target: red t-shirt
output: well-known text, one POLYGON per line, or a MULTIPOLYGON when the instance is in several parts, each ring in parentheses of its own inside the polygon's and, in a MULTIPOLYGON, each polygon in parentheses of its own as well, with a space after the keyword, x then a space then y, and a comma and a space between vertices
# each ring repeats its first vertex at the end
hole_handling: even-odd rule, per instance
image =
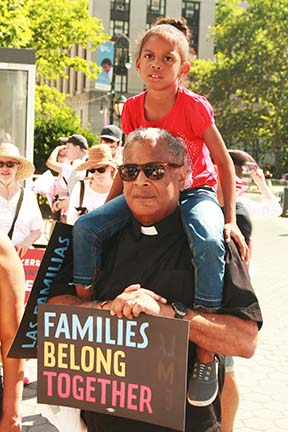
POLYGON ((209 151, 202 137, 203 133, 210 125, 214 123, 214 114, 212 106, 205 97, 194 93, 183 87, 179 87, 175 104, 170 112, 160 120, 156 121, 146 121, 144 114, 144 102, 146 91, 128 99, 125 104, 121 119, 122 130, 127 134, 141 127, 146 128, 151 127, 164 129, 176 136, 182 137, 186 143, 188 152, 192 161, 192 176, 193 182, 191 187, 197 187, 205 185, 215 187, 217 183, 217 176, 213 164, 211 160, 209 151))

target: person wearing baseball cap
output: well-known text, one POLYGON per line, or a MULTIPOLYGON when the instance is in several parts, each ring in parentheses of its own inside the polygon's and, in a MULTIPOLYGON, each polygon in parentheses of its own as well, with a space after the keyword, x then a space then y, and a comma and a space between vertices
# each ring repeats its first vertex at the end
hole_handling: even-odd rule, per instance
POLYGON ((65 137, 61 137, 60 136, 59 141, 65 144, 71 143, 71 144, 75 146, 79 146, 81 150, 88 150, 88 144, 86 139, 83 135, 77 134, 73 134, 66 138, 65 137))
POLYGON ((120 163, 122 163, 122 133, 121 129, 116 126, 112 124, 106 126, 102 129, 99 137, 100 139, 100 144, 108 144, 111 149, 113 159, 114 157, 120 163))
POLYGON ((68 196, 76 182, 80 176, 85 176, 85 173, 77 174, 76 169, 78 165, 86 160, 88 156, 88 144, 86 139, 83 135, 77 134, 72 134, 68 137, 60 137, 59 140, 62 144, 56 147, 51 153, 46 162, 46 166, 50 169, 58 173, 63 179, 67 188, 68 194, 65 198, 61 197, 61 199, 53 202, 53 211, 57 212, 58 211, 64 212, 68 209, 69 201, 68 196), (65 148, 68 162, 69 163, 58 160, 59 153, 65 148))

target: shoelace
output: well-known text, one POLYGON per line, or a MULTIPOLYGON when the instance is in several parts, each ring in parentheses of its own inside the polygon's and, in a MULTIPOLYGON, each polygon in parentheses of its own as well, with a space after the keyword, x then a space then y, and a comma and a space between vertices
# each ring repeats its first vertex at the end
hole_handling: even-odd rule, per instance
POLYGON ((202 381, 202 380, 206 380, 210 379, 208 377, 212 374, 210 373, 210 369, 207 365, 200 363, 199 365, 199 370, 196 362, 194 365, 193 372, 193 374, 195 378, 198 377, 198 379, 202 381), (198 370, 198 374, 197 373, 198 370))

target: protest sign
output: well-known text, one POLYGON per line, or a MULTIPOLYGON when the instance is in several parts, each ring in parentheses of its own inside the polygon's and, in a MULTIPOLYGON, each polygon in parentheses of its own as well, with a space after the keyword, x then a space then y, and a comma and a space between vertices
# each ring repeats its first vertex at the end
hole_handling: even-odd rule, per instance
POLYGON ((8 354, 8 357, 17 358, 37 358, 37 352, 36 348, 37 342, 38 325, 37 323, 38 305, 46 303, 51 290, 52 282, 61 278, 61 270, 67 261, 73 259, 72 248, 72 226, 70 225, 57 222, 55 226, 43 257, 35 280, 17 333, 8 354))
POLYGON ((38 271, 40 266, 41 261, 44 255, 45 251, 44 249, 28 249, 21 261, 22 261, 23 266, 25 274, 25 305, 27 302, 29 297, 38 271))
POLYGON ((188 335, 189 325, 187 321, 141 314, 137 319, 121 319, 110 315, 109 311, 73 306, 48 304, 39 306, 38 319, 38 376, 37 401, 41 403, 74 407, 111 415, 124 417, 183 431, 185 423, 186 389, 187 359, 188 355, 188 335))

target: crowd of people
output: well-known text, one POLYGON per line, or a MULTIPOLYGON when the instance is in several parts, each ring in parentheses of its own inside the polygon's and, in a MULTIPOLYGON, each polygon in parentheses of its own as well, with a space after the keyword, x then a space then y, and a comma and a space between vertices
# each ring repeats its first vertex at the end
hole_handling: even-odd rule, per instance
MULTIPOLYGON (((59 143, 47 158, 46 165, 54 174, 50 187, 45 193, 56 220, 73 225, 73 253, 65 263, 61 272, 62 283, 53 282, 48 302, 52 304, 73 305, 109 310, 112 316, 137 319, 140 313, 186 320, 189 324, 189 346, 185 432, 232 431, 239 401, 233 363, 233 356, 251 357, 256 349, 258 332, 262 324, 261 310, 251 284, 252 226, 251 217, 281 215, 281 206, 266 182, 267 176, 249 154, 241 150, 228 150, 215 123, 213 108, 206 98, 190 91, 181 84, 189 72, 189 30, 184 19, 161 18, 149 29, 139 43, 136 67, 145 85, 145 91, 126 100, 121 120, 126 139, 123 147, 121 129, 114 125, 106 125, 99 134, 99 143, 89 148, 86 137, 73 133, 68 137, 59 137, 59 143), (247 198, 244 191, 243 174, 251 176, 261 193, 261 199, 256 202, 247 198)), ((25 283, 21 259, 40 237, 44 222, 32 188, 22 185, 34 172, 34 164, 21 155, 16 145, 4 142, 0 146, 0 336, 4 381, 0 432, 17 432, 21 430, 20 409, 24 375, 24 360, 7 359, 7 353, 15 335, 23 312, 25 283)), ((169 429, 133 420, 84 410, 82 416, 89 432, 131 430, 159 432, 169 429)))

